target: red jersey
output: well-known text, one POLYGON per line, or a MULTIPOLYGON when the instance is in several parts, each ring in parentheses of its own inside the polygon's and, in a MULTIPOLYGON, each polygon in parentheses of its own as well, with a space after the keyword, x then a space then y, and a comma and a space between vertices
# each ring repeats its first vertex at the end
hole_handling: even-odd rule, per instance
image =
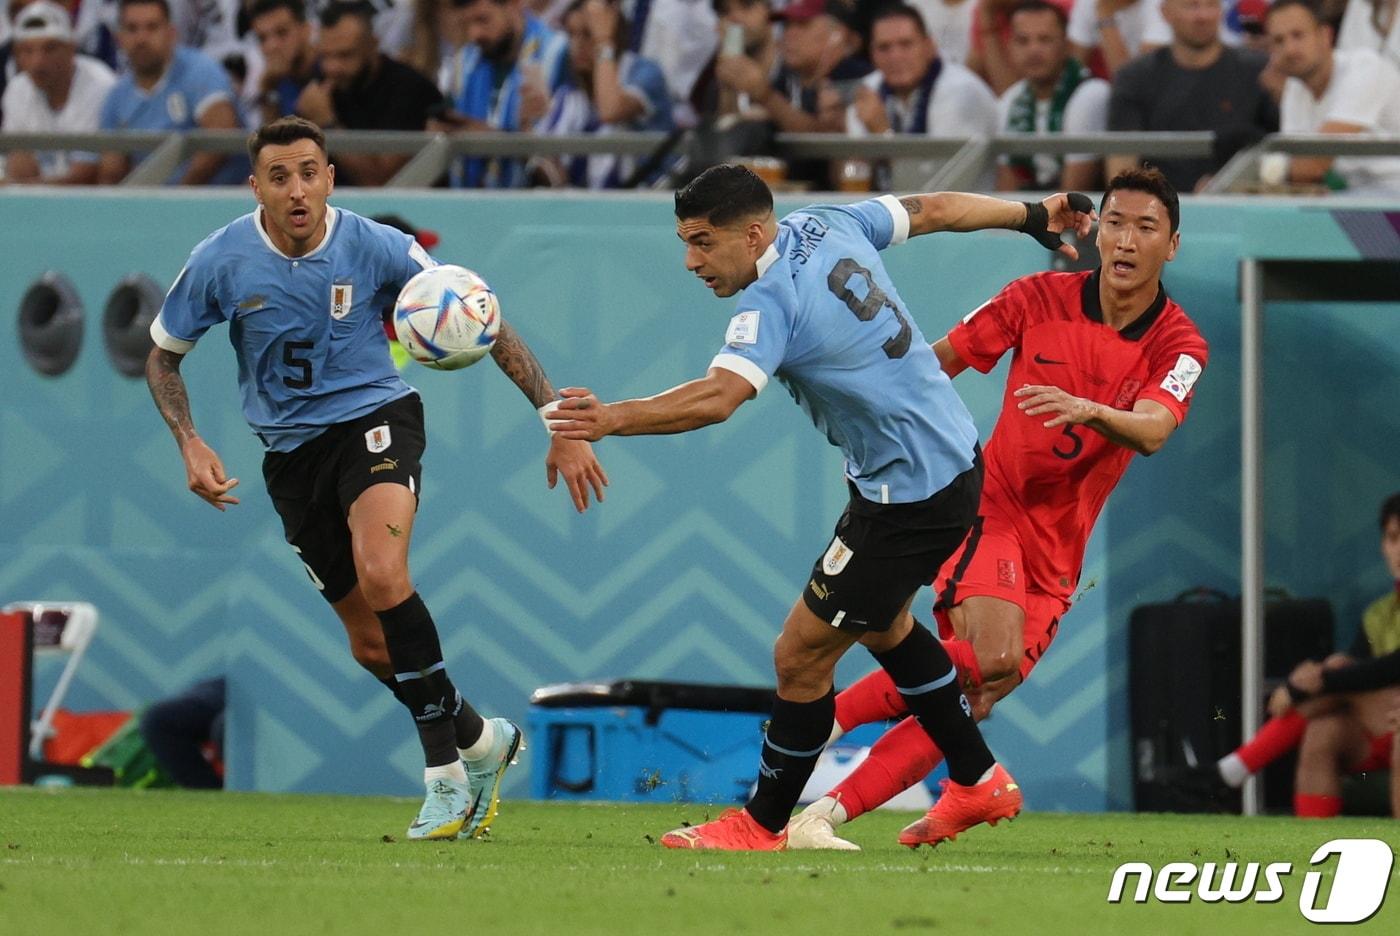
POLYGON ((1152 306, 1120 332, 1104 324, 1099 299, 1099 273, 1038 273, 1016 280, 964 319, 947 337, 962 361, 986 374, 1009 348, 1014 352, 1000 415, 984 451, 986 475, 979 513, 999 516, 1021 534, 1028 585, 1053 595, 1069 596, 1077 584, 1087 540, 1100 511, 1134 453, 1082 424, 1043 428, 1050 415, 1028 416, 1018 408, 1014 391, 1027 384, 1055 386, 1073 395, 1130 412, 1138 400, 1153 400, 1165 406, 1181 424, 1191 403, 1193 386, 1206 365, 1209 348, 1192 321, 1160 287, 1152 306))

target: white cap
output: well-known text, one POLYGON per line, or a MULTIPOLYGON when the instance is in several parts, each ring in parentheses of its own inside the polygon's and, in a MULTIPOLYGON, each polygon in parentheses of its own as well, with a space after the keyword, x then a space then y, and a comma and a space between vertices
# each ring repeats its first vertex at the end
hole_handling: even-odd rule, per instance
POLYGON ((35 39, 55 39, 66 42, 73 42, 72 21, 66 9, 51 0, 39 0, 21 7, 15 14, 13 20, 12 39, 16 41, 35 39))

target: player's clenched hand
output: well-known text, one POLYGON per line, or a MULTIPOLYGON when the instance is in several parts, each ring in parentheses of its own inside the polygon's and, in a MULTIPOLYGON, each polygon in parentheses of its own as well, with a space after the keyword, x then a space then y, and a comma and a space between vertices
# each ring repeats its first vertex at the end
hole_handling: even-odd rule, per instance
MULTIPOLYGON (((1094 210, 1092 201, 1085 195, 1076 192, 1055 194, 1043 200, 1042 204, 1047 211, 1046 230, 1057 236, 1066 231, 1072 230, 1080 240, 1088 239, 1093 221, 1097 219, 1097 214, 1094 210)), ((1078 258, 1078 251, 1073 245, 1060 243, 1053 248, 1073 260, 1078 258)))
POLYGON ((1026 385, 1015 391, 1013 395, 1021 400, 1016 406, 1028 416, 1038 416, 1049 415, 1053 417, 1042 423, 1046 429, 1068 424, 1082 424, 1096 419, 1100 405, 1092 401, 1076 397, 1057 387, 1047 386, 1026 385))
POLYGON ((1267 704, 1267 711, 1271 717, 1280 717, 1293 708, 1293 701, 1285 686, 1280 685, 1271 694, 1267 704))
POLYGON ((216 453, 199 438, 195 437, 186 442, 182 448, 182 455, 187 473, 187 483, 190 490, 221 511, 227 510, 225 505, 239 503, 239 499, 226 493, 239 484, 238 478, 226 478, 225 469, 216 453))
POLYGON ((559 474, 563 475, 576 509, 582 514, 589 505, 589 492, 590 486, 600 504, 604 499, 604 488, 610 483, 589 442, 569 439, 556 434, 552 438, 549 452, 546 457, 547 481, 549 489, 555 488, 559 474))
POLYGON ((613 433, 618 427, 617 420, 609 404, 603 404, 590 390, 570 387, 560 391, 563 399, 557 408, 547 415, 550 430, 567 439, 576 439, 595 441, 613 433))

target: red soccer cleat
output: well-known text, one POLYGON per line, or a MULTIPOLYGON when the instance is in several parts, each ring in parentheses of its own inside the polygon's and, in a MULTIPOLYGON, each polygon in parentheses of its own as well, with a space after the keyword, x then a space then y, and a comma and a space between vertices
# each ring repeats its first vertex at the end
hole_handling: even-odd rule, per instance
POLYGON ((994 825, 1002 819, 1012 820, 1021 812, 1023 801, 1019 786, 1001 764, 995 764, 991 778, 973 786, 964 786, 945 780, 940 798, 924 817, 903 829, 898 837, 899 843, 915 849, 922 844, 936 845, 943 841, 955 839, 958 834, 982 822, 994 825))
POLYGON ((678 848, 735 851, 785 851, 787 845, 786 832, 772 833, 758 823, 744 810, 731 808, 724 811, 718 818, 699 825, 680 828, 667 833, 661 837, 661 844, 668 848, 678 848))

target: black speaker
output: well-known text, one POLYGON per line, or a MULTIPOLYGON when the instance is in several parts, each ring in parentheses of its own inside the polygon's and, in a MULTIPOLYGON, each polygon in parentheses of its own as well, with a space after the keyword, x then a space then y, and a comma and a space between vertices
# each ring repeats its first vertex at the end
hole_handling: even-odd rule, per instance
MULTIPOLYGON (((1217 760, 1241 744, 1241 600, 1211 590, 1197 589, 1164 603, 1136 607, 1130 618, 1130 693, 1135 807, 1140 811, 1188 812, 1238 810, 1238 795, 1222 801, 1200 781, 1217 760)), ((1333 647, 1333 613, 1326 599, 1296 599, 1272 592, 1265 601, 1265 683, 1284 679, 1299 661, 1325 657, 1333 647)), ((1291 806, 1292 758, 1285 758, 1265 771, 1265 808, 1285 811, 1291 806)))

